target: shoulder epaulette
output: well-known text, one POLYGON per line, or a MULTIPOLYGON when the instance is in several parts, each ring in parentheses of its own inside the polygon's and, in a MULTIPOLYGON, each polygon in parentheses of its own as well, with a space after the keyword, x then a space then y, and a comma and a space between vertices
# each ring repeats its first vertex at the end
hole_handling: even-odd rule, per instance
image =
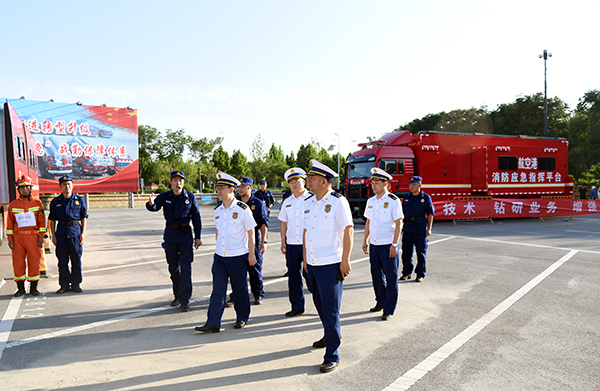
POLYGON ((343 197, 342 196, 341 194, 334 191, 332 191, 331 194, 333 196, 337 198, 343 197))
POLYGON ((220 200, 218 200, 217 204, 214 209, 216 210, 217 209, 222 205, 222 201, 220 200))
POLYGON ((399 198, 394 194, 392 193, 388 193, 388 195, 391 199, 396 200, 399 198))
POLYGON ((305 201, 309 199, 314 196, 314 193, 310 193, 308 197, 305 198, 305 201))
POLYGON ((245 210, 248 206, 248 205, 240 201, 236 204, 240 207, 245 210))

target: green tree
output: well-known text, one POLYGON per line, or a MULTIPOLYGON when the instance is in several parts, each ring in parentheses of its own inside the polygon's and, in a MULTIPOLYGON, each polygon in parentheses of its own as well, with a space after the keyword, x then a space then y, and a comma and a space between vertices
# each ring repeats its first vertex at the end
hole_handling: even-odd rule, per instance
POLYGON ((317 157, 317 152, 313 144, 310 143, 305 145, 303 144, 300 146, 297 155, 296 163, 297 161, 297 166, 307 171, 310 167, 310 160, 317 157))
POLYGON ((248 164, 247 159, 240 150, 234 150, 231 159, 231 167, 230 174, 235 177, 238 178, 245 176, 249 169, 249 165, 248 164))
POLYGON ((228 153, 224 150, 222 146, 219 146, 213 153, 212 163, 219 171, 228 173, 231 169, 231 161, 228 153))
POLYGON ((293 167, 297 166, 296 157, 295 159, 294 153, 292 150, 289 155, 286 156, 286 163, 288 166, 289 167, 293 167))
POLYGON ((600 161, 600 91, 596 90, 592 90, 585 93, 583 97, 579 99, 579 102, 571 119, 568 126, 569 154, 569 164, 570 172, 575 178, 579 178, 587 171, 592 171, 589 175, 593 175, 594 170, 591 168, 600 161))
POLYGON ((434 130, 445 112, 441 112, 436 114, 428 114, 424 117, 420 119, 416 119, 394 130, 394 131, 407 130, 414 134, 420 132, 418 131, 434 130))
POLYGON ((156 128, 145 125, 138 125, 138 152, 139 174, 141 178, 143 178, 146 184, 157 181, 159 176, 159 166, 157 162, 159 154, 162 136, 156 128))
POLYGON ((493 129, 490 117, 486 107, 485 106, 480 108, 471 108, 466 110, 460 109, 441 114, 441 116, 438 122, 434 128, 437 131, 463 133, 478 133, 491 134, 493 129))
POLYGON ((173 130, 167 129, 160 145, 159 158, 165 162, 170 167, 171 171, 176 169, 177 165, 183 162, 183 156, 186 149, 190 147, 192 141, 192 138, 186 134, 184 129, 173 130))
POLYGON ((281 147, 281 146, 278 147, 273 143, 267 154, 267 160, 266 158, 267 168, 266 178, 268 183, 277 184, 277 185, 281 184, 284 180, 283 176, 285 172, 289 167, 285 160, 285 156, 281 147))
MULTIPOLYGON (((196 159, 202 178, 199 178, 204 182, 208 177, 204 174, 204 169, 205 165, 209 163, 211 159, 214 148, 216 144, 215 140, 204 137, 199 139, 193 139, 190 145, 190 153, 193 158, 196 159)), ((199 188, 204 188, 201 184, 199 188)))
MULTIPOLYGON (((536 94, 527 96, 520 96, 512 103, 502 104, 495 110, 490 113, 494 129, 493 134, 515 135, 544 136, 544 98, 541 92, 536 94)), ((548 121, 549 137, 566 137, 568 133, 568 124, 569 118, 568 105, 558 97, 548 98, 548 121)))

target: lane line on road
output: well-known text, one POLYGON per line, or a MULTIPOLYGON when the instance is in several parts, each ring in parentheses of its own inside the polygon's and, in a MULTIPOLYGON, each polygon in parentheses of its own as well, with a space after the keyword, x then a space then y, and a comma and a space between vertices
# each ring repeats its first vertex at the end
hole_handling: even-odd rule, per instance
POLYGON ((573 230, 565 230, 565 232, 582 233, 584 233, 594 235, 600 235, 600 232, 587 231, 573 230))
MULTIPOLYGON (((0 343, 0 358, 3 348, 10 348, 39 341, 53 338, 91 329, 126 320, 127 320, 174 308, 168 305, 164 306, 158 307, 143 311, 137 312, 106 320, 58 331, 8 343, 6 343, 12 327, 12 320, 8 326, 8 332, 3 344, 0 343)), ((265 286, 281 282, 287 281, 287 277, 281 277, 276 279, 264 282, 265 286)), ((210 300, 210 295, 206 296, 190 300, 190 303, 198 303, 210 300)), ((97 269, 96 271, 108 270, 122 267, 135 266, 133 264, 101 269, 97 269)), ((353 264, 365 261, 370 257, 365 257, 349 262, 353 264)), ((455 238, 450 237, 430 242, 429 244, 433 244, 455 238)), ((138 265, 158 262, 160 261, 150 261, 152 262, 140 263, 138 265)), ((18 311, 20 305, 20 300, 15 310, 18 311)), ((228 289, 227 293, 228 295, 232 292, 228 289)), ((4 325, 4 318, 2 322, 0 326, 4 325)), ((166 261, 161 258, 160 262, 166 261)), ((281 242, 273 242, 276 244, 281 242)), ((206 253, 200 255, 208 255, 206 253)), ((16 316, 16 311, 14 315, 16 316)))
POLYGON ((19 310, 23 297, 23 296, 19 297, 13 297, 10 302, 0 323, 0 359, 1 359, 3 352, 7 346, 7 342, 11 332, 13 324, 19 310))
POLYGON ((407 390, 446 359, 498 317, 502 314, 515 303, 576 254, 579 250, 572 250, 518 290, 466 329, 399 378, 383 390, 407 390))

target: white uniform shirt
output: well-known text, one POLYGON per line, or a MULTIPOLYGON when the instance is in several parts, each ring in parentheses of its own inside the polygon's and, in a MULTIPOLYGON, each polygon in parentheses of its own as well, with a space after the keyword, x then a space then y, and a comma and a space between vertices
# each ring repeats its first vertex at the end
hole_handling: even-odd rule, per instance
POLYGON ((225 257, 230 257, 237 256, 249 253, 247 231, 253 229, 256 225, 250 209, 246 204, 238 200, 234 200, 229 208, 225 208, 223 203, 215 209, 214 221, 217 230, 216 245, 216 254, 225 257))
POLYGON ((395 221, 403 218, 402 201, 396 196, 386 191, 384 195, 380 198, 375 195, 368 199, 364 215, 369 221, 370 244, 377 245, 387 245, 393 242, 394 231, 396 226, 395 221))
POLYGON ((318 201, 314 195, 309 197, 305 202, 305 216, 304 225, 306 232, 305 237, 306 259, 308 265, 317 266, 327 265, 341 262, 343 247, 343 237, 345 228, 349 226, 353 226, 353 221, 352 216, 348 202, 346 198, 334 192, 330 192, 318 201))
POLYGON ((305 200, 311 193, 305 189, 303 193, 299 197, 295 197, 293 194, 284 201, 281 206, 278 218, 281 221, 287 223, 286 236, 286 243, 292 245, 302 245, 303 241, 305 200))

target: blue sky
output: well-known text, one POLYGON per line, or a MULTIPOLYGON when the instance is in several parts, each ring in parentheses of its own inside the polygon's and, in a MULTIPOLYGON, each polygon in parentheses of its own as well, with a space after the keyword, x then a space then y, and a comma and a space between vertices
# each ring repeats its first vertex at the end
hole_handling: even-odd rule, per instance
POLYGON ((543 61, 537 57, 546 48, 554 55, 548 62, 548 96, 558 96, 572 107, 589 89, 600 89, 600 54, 593 46, 597 36, 598 1, 374 1, 134 1, 18 1, 0 0, 3 61, 0 66, 0 96, 54 101, 137 108, 140 124, 153 126, 161 130, 183 128, 193 137, 224 137, 223 147, 231 153, 237 148, 250 157, 250 146, 259 132, 267 144, 281 145, 286 154, 315 138, 324 145, 336 144, 339 132, 342 154, 347 154, 368 136, 378 136, 425 114, 487 105, 492 110, 499 104, 513 102, 517 96, 543 92, 543 61))

